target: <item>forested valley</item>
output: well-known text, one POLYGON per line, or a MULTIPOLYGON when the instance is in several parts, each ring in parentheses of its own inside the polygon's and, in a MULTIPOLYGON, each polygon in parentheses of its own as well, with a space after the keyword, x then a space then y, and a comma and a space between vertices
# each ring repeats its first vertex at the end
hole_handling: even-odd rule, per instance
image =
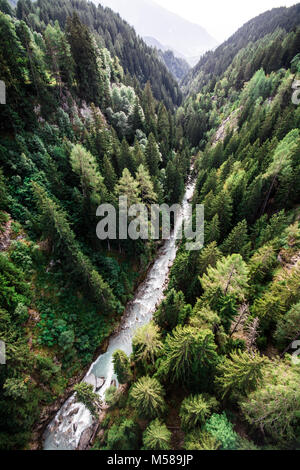
POLYGON ((296 355, 300 331, 300 60, 300 4, 290 8, 274 9, 250 21, 218 49, 203 56, 197 66, 185 76, 179 85, 156 54, 118 14, 83 0, 19 0, 15 8, 6 0, 0 0, 0 78, 6 85, 7 104, 0 104, 0 339, 6 344, 6 365, 0 365, 0 450, 30 449, 46 413, 59 399, 67 398, 73 389, 97 419, 97 397, 89 385, 77 383, 118 325, 125 308, 157 254, 160 243, 153 240, 99 240, 95 235, 98 204, 109 203, 117 208, 119 196, 126 195, 131 204, 180 203, 192 166, 196 185, 192 203, 205 205, 205 244, 201 251, 187 251, 180 241, 163 302, 157 308, 151 322, 136 331, 130 357, 120 350, 114 353, 114 366, 120 387, 112 386, 105 392, 106 413, 92 447, 96 450, 291 450, 300 449, 300 365, 296 355))

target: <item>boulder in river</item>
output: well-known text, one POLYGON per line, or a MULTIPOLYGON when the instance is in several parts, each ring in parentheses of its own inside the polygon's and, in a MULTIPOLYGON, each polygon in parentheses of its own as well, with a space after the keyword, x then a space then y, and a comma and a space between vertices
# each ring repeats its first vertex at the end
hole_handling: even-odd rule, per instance
POLYGON ((89 446, 89 444, 93 442, 94 439, 99 428, 99 424, 98 422, 96 423, 85 430, 83 432, 80 438, 79 444, 78 445, 77 450, 87 450, 89 446))
POLYGON ((98 378, 96 376, 96 391, 100 390, 103 386, 105 382, 105 378, 104 377, 98 378))
POLYGON ((71 410, 71 411, 67 416, 67 417, 71 417, 77 414, 79 410, 79 407, 74 408, 76 409, 71 410))
POLYGON ((78 445, 77 450, 86 450, 89 444, 93 434, 94 430, 92 427, 90 427, 85 430, 84 430, 82 434, 78 445))
POLYGON ((84 381, 86 383, 93 386, 93 391, 97 390, 96 389, 96 378, 94 374, 91 374, 85 378, 84 381))

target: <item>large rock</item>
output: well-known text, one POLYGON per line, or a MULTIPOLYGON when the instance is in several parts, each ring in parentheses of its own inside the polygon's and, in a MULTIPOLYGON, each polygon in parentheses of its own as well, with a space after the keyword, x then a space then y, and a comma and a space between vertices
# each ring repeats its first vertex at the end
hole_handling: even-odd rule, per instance
POLYGON ((80 439, 77 449, 80 450, 86 450, 89 445, 91 439, 94 433, 94 427, 90 427, 84 431, 83 432, 80 439))
POLYGON ((96 391, 100 390, 103 386, 105 383, 105 379, 104 377, 98 378, 96 376, 96 391))
POLYGON ((87 450, 91 444, 93 444, 94 441, 97 433, 99 429, 99 422, 98 422, 91 426, 82 433, 77 449, 78 450, 87 450))
POLYGON ((86 383, 90 385, 92 385, 94 393, 96 390, 96 380, 97 380, 94 374, 91 374, 85 378, 84 381, 86 383))

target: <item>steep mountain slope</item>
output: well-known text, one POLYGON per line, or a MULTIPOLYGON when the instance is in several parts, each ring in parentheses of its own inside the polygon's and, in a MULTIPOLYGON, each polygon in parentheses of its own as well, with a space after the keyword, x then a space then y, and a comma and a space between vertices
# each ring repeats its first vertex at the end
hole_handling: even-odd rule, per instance
POLYGON ((72 394, 98 417, 98 398, 86 383, 74 389, 74 385, 92 361, 96 351, 116 328, 124 308, 157 252, 159 244, 153 240, 99 240, 95 235, 97 206, 106 201, 118 209, 118 198, 125 195, 131 203, 178 203, 182 196, 192 160, 196 185, 192 206, 205 205, 205 246, 199 251, 187 251, 185 243, 181 243, 163 300, 155 312, 153 321, 136 331, 130 358, 121 350, 114 353, 114 368, 121 387, 111 386, 106 393, 106 415, 93 448, 103 450, 259 450, 296 450, 300 448, 300 375, 292 344, 300 337, 300 108, 299 104, 300 56, 299 6, 265 13, 220 47, 218 55, 208 54, 188 85, 194 88, 174 114, 170 88, 165 88, 164 76, 177 87, 155 52, 147 47, 117 15, 79 0, 19 1, 16 17, 4 0, 0 0, 0 49, 1 79, 6 82, 7 104, 0 106, 0 340, 6 343, 7 363, 0 366, 0 449, 26 449, 36 428, 40 433, 58 401, 72 394), (148 79, 156 80, 170 109, 161 101, 154 100, 148 79))
POLYGON ((143 38, 147 45, 148 45, 151 47, 156 48, 164 52, 168 50, 170 50, 174 53, 175 57, 182 58, 180 59, 185 59, 185 56, 178 51, 160 43, 156 38, 149 36, 144 36, 143 38))
POLYGON ((120 13, 122 17, 135 27, 136 31, 142 36, 149 36, 153 37, 169 49, 176 50, 185 56, 186 60, 194 60, 195 56, 199 58, 201 54, 217 45, 217 41, 208 34, 206 30, 199 25, 194 24, 167 10, 158 5, 153 0, 107 0, 99 1, 96 2, 105 5, 120 13))
POLYGON ((205 205, 205 245, 201 250, 188 252, 183 242, 170 273, 170 281, 164 299, 155 312, 153 321, 136 332, 130 357, 118 350, 115 354, 115 370, 123 388, 117 391, 113 386, 107 393, 109 408, 103 428, 96 441, 95 449, 108 450, 129 448, 152 450, 266 450, 273 449, 298 450, 300 443, 300 377, 294 342, 300 338, 300 186, 300 112, 299 99, 300 59, 299 46, 300 30, 298 8, 265 13, 262 19, 251 20, 247 35, 243 29, 230 41, 221 46, 218 53, 203 60, 203 72, 200 66, 194 84, 195 94, 191 94, 177 111, 177 133, 194 147, 197 180, 193 203, 205 205), (268 18, 274 29, 267 23, 263 24, 268 18))
MULTIPOLYGON (((300 3, 290 8, 281 7, 266 12, 251 20, 243 26, 231 37, 213 52, 209 52, 203 56, 199 62, 183 80, 182 85, 185 93, 197 92, 203 86, 208 84, 209 82, 216 83, 217 79, 222 75, 229 66, 238 52, 250 44, 255 42, 269 34, 275 33, 276 29, 280 28, 287 32, 295 30, 300 23, 300 3)), ((286 61, 284 65, 290 65, 286 61)))
POLYGON ((101 47, 105 46, 113 56, 118 56, 125 72, 129 74, 139 82, 142 88, 149 79, 155 97, 159 100, 163 100, 169 109, 181 103, 182 96, 178 84, 151 48, 149 48, 130 26, 111 10, 105 9, 100 5, 96 7, 94 3, 83 0, 38 0, 35 4, 25 0, 19 0, 17 8, 17 17, 24 20, 31 26, 41 32, 50 21, 58 20, 61 28, 65 28, 67 19, 73 11, 77 12, 81 20, 94 32, 96 40, 101 47))
MULTIPOLYGON (((36 427, 39 433, 59 403, 68 397, 75 382, 83 376, 97 349, 105 347, 105 341, 116 327, 125 306, 155 255, 158 245, 154 242, 126 240, 116 242, 97 239, 96 228, 99 220, 96 216, 97 207, 103 202, 113 204, 117 211, 119 196, 126 195, 132 203, 176 202, 180 200, 190 165, 189 153, 176 139, 174 114, 154 98, 149 82, 141 90, 141 84, 124 71, 117 56, 113 56, 101 43, 100 30, 91 32, 72 9, 69 1, 41 1, 35 6, 26 0, 18 3, 17 13, 20 19, 13 14, 5 0, 0 0, 0 50, 1 78, 6 84, 7 105, 0 105, 0 340, 6 343, 6 366, 0 364, 0 449, 21 449, 27 446, 36 427)), ((101 9, 103 36, 111 37, 106 24, 113 29, 117 25, 124 30, 122 50, 136 51, 136 58, 145 63, 145 70, 164 88, 160 80, 165 76, 177 89, 177 83, 170 76, 156 54, 137 38, 130 28, 113 14, 101 9)), ((75 2, 87 23, 95 24, 100 16, 89 16, 97 7, 81 2, 75 2)))
POLYGON ((183 57, 179 57, 179 54, 170 50, 154 38, 150 37, 145 37, 144 39, 147 44, 151 47, 156 49, 159 57, 164 63, 168 69, 176 79, 180 82, 187 74, 191 67, 183 57))
POLYGON ((161 58, 168 69, 179 82, 186 76, 190 69, 190 67, 186 60, 175 56, 173 52, 174 51, 168 50, 164 51, 158 51, 159 57, 161 58))

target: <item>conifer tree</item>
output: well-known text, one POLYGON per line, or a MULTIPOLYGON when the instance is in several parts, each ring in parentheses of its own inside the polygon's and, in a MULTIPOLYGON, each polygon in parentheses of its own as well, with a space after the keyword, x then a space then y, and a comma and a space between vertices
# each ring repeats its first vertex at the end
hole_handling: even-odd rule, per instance
POLYGON ((144 118, 142 109, 140 105, 138 97, 136 96, 135 98, 133 107, 132 112, 129 116, 128 122, 132 130, 132 134, 134 137, 136 130, 144 130, 144 118))
POLYGON ((201 395, 190 396, 185 398, 181 405, 180 412, 181 422, 181 426, 184 431, 189 431, 195 428, 204 424, 206 420, 218 406, 216 399, 212 397, 201 395))
POLYGON ((221 237, 220 230, 220 226, 219 217, 217 213, 212 219, 211 221, 205 224, 205 239, 206 243, 217 242, 220 240, 220 235, 221 237))
POLYGON ((151 450, 162 451, 171 449, 171 433, 168 429, 165 424, 163 424, 158 418, 149 424, 143 435, 144 450, 151 450))
POLYGON ((131 380, 132 376, 130 368, 130 362, 126 353, 121 350, 116 350, 113 355, 113 358, 114 370, 117 376, 119 383, 122 384, 128 383, 131 380))
POLYGON ((275 266, 277 260, 274 247, 268 244, 262 247, 258 250, 255 253, 251 258, 248 265, 249 269, 249 283, 252 284, 256 283, 261 282, 269 275, 273 266, 275 266))
POLYGON ((164 398, 165 392, 163 388, 157 379, 148 377, 142 377, 133 385, 130 391, 130 396, 132 403, 137 411, 138 415, 142 418, 147 418, 149 419, 158 417, 164 412, 166 407, 164 398))
POLYGON ((101 399, 100 401, 99 395, 93 392, 93 386, 87 383, 83 382, 80 383, 74 386, 74 390, 76 393, 76 397, 77 401, 83 403, 89 410, 94 417, 98 416, 97 415, 97 411, 99 408, 101 404, 101 399))
POLYGON ((160 148, 164 162, 167 162, 170 146, 170 128, 169 117, 166 109, 163 103, 161 103, 158 110, 158 118, 157 125, 158 135, 158 139, 160 143, 160 148))
POLYGON ((33 84, 37 97, 42 101, 45 95, 47 95, 47 86, 46 65, 44 59, 44 55, 35 42, 33 34, 24 21, 21 21, 17 26, 17 32, 23 46, 26 51, 27 56, 29 65, 28 70, 30 79, 33 84))
POLYGON ((277 342, 281 347, 285 346, 289 346, 292 342, 297 340, 300 336, 300 301, 290 309, 284 316, 280 317, 279 321, 278 321, 274 337, 277 342))
POLYGON ((133 356, 139 361, 143 361, 146 363, 154 363, 155 359, 162 349, 162 344, 159 330, 158 326, 151 322, 150 323, 138 329, 133 339, 133 356))
POLYGON ((117 183, 117 177, 114 168, 108 155, 106 154, 103 159, 103 172, 102 170, 105 185, 109 191, 109 192, 113 192, 115 187, 117 183))
POLYGON ((89 197, 96 203, 100 203, 101 199, 105 198, 105 187, 103 183, 103 178, 98 169, 96 160, 92 154, 79 144, 78 144, 73 147, 70 157, 70 160, 73 171, 79 176, 83 197, 85 198, 89 197))
POLYGON ((221 442, 209 433, 204 431, 200 429, 196 429, 185 436, 184 449, 188 451, 213 451, 218 450, 221 446, 221 442))
POLYGON ((44 34, 47 51, 47 56, 53 76, 60 90, 60 95, 61 95, 63 84, 71 89, 74 79, 74 63, 71 52, 69 43, 67 41, 65 35, 61 30, 57 20, 53 26, 48 24, 44 34))
POLYGON ((124 137, 121 144, 119 159, 119 166, 118 164, 119 170, 123 171, 123 170, 127 168, 133 176, 135 174, 136 170, 136 163, 134 159, 134 155, 131 150, 128 143, 124 137))
POLYGON ((218 248, 216 242, 212 242, 201 250, 201 251, 198 258, 197 267, 198 274, 201 276, 205 273, 206 273, 208 268, 211 267, 215 267, 217 263, 217 262, 222 256, 221 252, 218 248))
POLYGON ((214 334, 209 330, 199 330, 190 326, 177 326, 173 332, 167 336, 165 344, 165 355, 162 361, 158 374, 168 378, 172 382, 178 381, 180 383, 198 389, 201 387, 204 391, 209 389, 209 379, 218 361, 218 357, 216 351, 216 346, 214 342, 214 334))
POLYGON ((145 151, 145 155, 148 168, 151 176, 158 176, 160 163, 161 163, 161 156, 157 143, 153 134, 151 133, 148 138, 148 142, 145 151))
POLYGON ((291 163, 291 156, 294 150, 299 142, 300 136, 298 129, 294 129, 279 143, 274 154, 273 159, 266 172, 264 176, 266 178, 271 178, 271 183, 266 197, 262 209, 262 214, 264 214, 266 208, 268 203, 277 178, 281 179, 289 170, 291 163))
POLYGON ((225 413, 221 414, 213 414, 210 418, 206 423, 203 430, 213 436, 217 441, 221 442, 221 450, 236 450, 238 436, 233 429, 233 425, 228 419, 225 413))
POLYGON ((145 86, 142 99, 143 107, 145 114, 145 123, 147 135, 152 134, 156 135, 157 129, 156 119, 155 106, 155 101, 152 92, 150 82, 148 81, 145 86))
POLYGON ((94 300, 98 303, 102 304, 105 312, 111 312, 111 310, 117 308, 116 300, 110 288, 93 266, 89 259, 82 253, 76 240, 75 235, 68 222, 66 214, 47 194, 45 190, 33 181, 32 186, 40 216, 40 221, 43 226, 43 233, 49 237, 53 244, 67 260, 71 259, 71 264, 75 273, 82 277, 85 283, 90 289, 94 300))
POLYGON ((101 78, 97 61, 97 53, 95 43, 87 26, 80 21, 78 14, 75 11, 72 16, 68 17, 66 29, 67 33, 67 38, 70 45, 72 54, 75 64, 75 75, 80 98, 98 105, 101 103, 101 78))
POLYGON ((226 190, 222 190, 215 198, 213 201, 212 206, 213 215, 218 214, 220 226, 221 238, 224 238, 228 232, 230 228, 231 221, 232 215, 232 199, 230 195, 226 190))
POLYGON ((281 443, 286 447, 294 442, 297 437, 297 425, 299 417, 300 407, 300 383, 299 374, 296 367, 291 366, 290 360, 288 363, 275 363, 265 372, 263 382, 259 388, 253 392, 241 402, 241 409, 245 419, 252 426, 271 437, 277 443, 281 443))
POLYGON ((243 256, 245 256, 249 250, 249 239, 247 231, 247 223, 244 219, 243 221, 237 224, 224 242, 221 247, 222 252, 226 255, 229 255, 235 253, 239 253, 243 256))
POLYGON ((136 180, 139 185, 140 196, 143 202, 144 202, 150 205, 151 204, 157 201, 157 196, 154 191, 154 187, 149 173, 147 169, 142 165, 141 164, 138 168, 136 175, 136 180))
POLYGON ((222 258, 217 264, 215 268, 211 267, 207 268, 207 274, 204 274, 200 281, 207 296, 213 295, 219 288, 224 296, 231 294, 239 300, 244 300, 248 286, 248 272, 247 265, 239 254, 234 254, 226 258, 222 258))
POLYGON ((181 292, 176 292, 175 289, 171 289, 168 293, 166 297, 162 302, 155 314, 155 320, 158 325, 166 331, 170 331, 174 328, 179 324, 183 325, 189 311, 188 310, 185 301, 184 294, 181 292))
POLYGON ((131 175, 128 169, 124 169, 122 176, 116 186, 115 191, 118 196, 127 196, 128 200, 128 207, 134 204, 137 204, 141 202, 139 195, 140 191, 139 184, 131 175))
POLYGON ((226 358, 224 362, 219 364, 217 368, 218 374, 219 375, 216 379, 216 382, 219 386, 223 395, 223 399, 226 395, 230 395, 234 397, 241 396, 246 396, 258 387, 263 377, 263 370, 268 362, 266 358, 260 356, 259 354, 238 351, 231 354, 229 358, 226 358))
POLYGON ((165 180, 164 184, 166 197, 167 202, 171 204, 180 202, 181 197, 183 196, 184 188, 184 181, 183 177, 178 170, 173 162, 169 161, 166 168, 165 176, 165 180))
POLYGON ((145 156, 141 146, 137 138, 135 138, 133 153, 134 153, 134 160, 138 168, 141 164, 142 166, 143 164, 144 168, 147 168, 147 165, 145 156))

